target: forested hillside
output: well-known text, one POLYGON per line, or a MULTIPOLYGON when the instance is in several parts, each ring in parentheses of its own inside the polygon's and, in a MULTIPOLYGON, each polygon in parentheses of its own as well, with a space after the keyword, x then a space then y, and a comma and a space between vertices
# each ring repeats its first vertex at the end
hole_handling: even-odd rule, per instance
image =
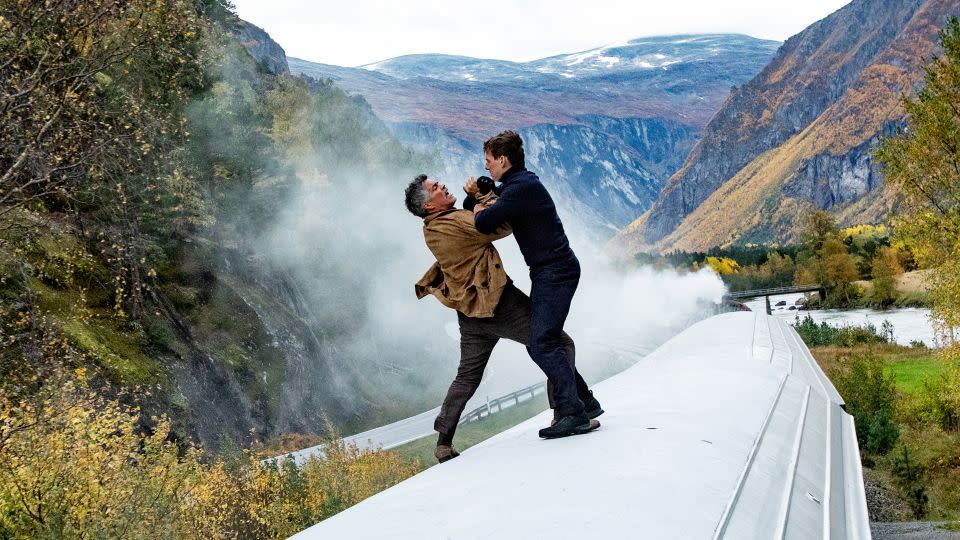
POLYGON ((323 416, 345 429, 414 411, 433 389, 417 362, 430 364, 429 339, 409 346, 390 338, 357 339, 371 323, 369 291, 359 286, 389 267, 368 262, 399 255, 376 238, 378 226, 364 227, 385 205, 400 208, 398 185, 430 163, 400 146, 362 100, 351 98, 325 81, 289 77, 282 50, 262 32, 236 18, 229 5, 218 0, 160 2, 97 0, 83 3, 3 2, 0 12, 0 143, 0 292, 2 323, 0 390, 14 402, 42 392, 47 380, 78 371, 97 389, 143 409, 142 424, 160 412, 171 415, 175 437, 191 436, 211 447, 286 432, 323 432, 323 416), (400 393, 402 384, 419 384, 422 391, 410 399, 400 393))

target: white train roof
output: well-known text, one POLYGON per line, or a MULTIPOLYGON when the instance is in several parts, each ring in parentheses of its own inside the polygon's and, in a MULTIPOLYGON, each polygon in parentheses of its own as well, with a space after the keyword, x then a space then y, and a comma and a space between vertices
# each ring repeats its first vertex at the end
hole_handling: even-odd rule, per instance
POLYGON ((537 438, 537 430, 548 423, 551 412, 544 413, 463 452, 459 458, 431 468, 296 535, 297 540, 328 538, 782 538, 870 538, 859 458, 852 417, 841 409, 842 400, 789 324, 758 312, 720 314, 693 325, 626 371, 593 387, 607 413, 599 418, 603 427, 590 434, 548 441, 537 438))

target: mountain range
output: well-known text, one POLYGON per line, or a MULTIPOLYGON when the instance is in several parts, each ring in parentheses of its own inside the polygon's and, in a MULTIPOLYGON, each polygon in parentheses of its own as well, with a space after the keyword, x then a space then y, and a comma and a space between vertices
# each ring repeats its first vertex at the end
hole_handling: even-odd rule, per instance
POLYGON ((702 128, 733 88, 751 79, 772 57, 780 43, 738 35, 717 34, 648 37, 523 63, 434 54, 404 56, 353 68, 314 63, 289 57, 290 72, 329 80, 351 94, 363 97, 403 144, 438 157, 444 170, 429 172, 455 182, 482 173, 481 141, 504 129, 517 129, 525 140, 528 166, 538 173, 557 198, 563 214, 582 223, 597 238, 606 239, 651 206, 670 175, 678 169, 702 128))
POLYGON ((882 189, 883 176, 870 154, 878 140, 904 127, 903 97, 915 91, 925 65, 936 52, 937 33, 960 6, 956 0, 855 0, 780 44, 739 35, 689 35, 640 38, 593 49, 521 63, 443 55, 409 55, 352 68, 288 59, 291 73, 329 79, 352 95, 361 96, 404 145, 434 155, 442 164, 442 171, 427 171, 453 182, 482 172, 480 144, 489 135, 510 127, 519 131, 526 142, 527 160, 558 200, 563 218, 576 220, 597 239, 613 238, 610 251, 628 256, 639 251, 700 250, 730 244, 794 242, 810 210, 827 209, 844 225, 885 221, 896 200, 882 189))
POLYGON ((938 32, 960 8, 956 0, 856 0, 787 40, 769 64, 755 77, 732 93, 706 126, 680 169, 672 176, 654 206, 619 234, 611 244, 613 251, 630 254, 640 251, 703 250, 719 245, 754 243, 788 243, 796 240, 805 215, 814 209, 831 211, 842 225, 885 221, 896 200, 882 189, 882 174, 869 152, 880 139, 904 125, 903 96, 911 94, 923 75, 923 67, 935 53, 938 32))

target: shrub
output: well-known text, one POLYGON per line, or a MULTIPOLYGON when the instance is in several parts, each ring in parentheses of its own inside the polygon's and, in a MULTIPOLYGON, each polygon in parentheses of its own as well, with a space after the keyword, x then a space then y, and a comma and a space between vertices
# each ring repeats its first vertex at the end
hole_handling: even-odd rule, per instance
POLYGON ((154 350, 161 351, 168 351, 173 349, 176 337, 172 329, 159 318, 151 317, 144 317, 142 324, 147 341, 146 345, 154 350))
POLYGON ((828 325, 824 322, 817 324, 810 315, 806 315, 801 321, 797 314, 793 326, 800 336, 806 345, 810 347, 827 345, 835 343, 839 334, 839 329, 828 325))
POLYGON ((285 538, 417 472, 419 466, 392 452, 361 450, 345 443, 334 434, 326 438, 326 457, 312 458, 300 466, 291 461, 265 466, 257 454, 241 450, 226 461, 190 444, 179 447, 170 440, 170 422, 164 418, 154 419, 151 433, 140 432, 141 421, 137 410, 94 394, 84 384, 84 372, 77 377, 61 376, 49 383, 40 399, 15 401, 0 393, 0 538, 196 538, 211 539, 242 538, 256 539, 285 538))
POLYGON ((877 455, 886 454, 895 444, 899 436, 899 429, 893 420, 895 415, 896 397, 894 378, 885 376, 882 362, 871 353, 864 353, 854 356, 832 377, 839 392, 846 402, 846 410, 854 416, 857 436, 861 450, 877 455))
POLYGON ((886 343, 892 339, 893 333, 893 325, 886 321, 880 333, 871 322, 861 326, 848 326, 834 327, 825 322, 817 323, 813 320, 812 316, 808 314, 801 320, 797 314, 793 326, 808 347, 835 345, 849 347, 862 344, 886 343))
POLYGON ((928 499, 925 482, 926 478, 926 470, 922 465, 911 459, 909 451, 906 447, 902 447, 901 452, 892 458, 892 471, 895 483, 910 506, 916 518, 922 518, 926 513, 928 499))
POLYGON ((894 328, 893 324, 888 320, 885 319, 881 325, 880 335, 884 338, 884 341, 893 343, 895 341, 894 328))
POLYGON ((894 302, 894 307, 931 307, 930 293, 923 291, 916 291, 914 292, 906 292, 899 295, 894 302))
MULTIPOLYGON (((887 336, 878 331, 876 327, 871 323, 867 323, 862 326, 844 326, 839 328, 838 338, 836 344, 843 346, 851 347, 857 345, 865 344, 884 343, 888 341, 887 336)), ((892 336, 892 325, 889 326, 889 335, 892 336)))

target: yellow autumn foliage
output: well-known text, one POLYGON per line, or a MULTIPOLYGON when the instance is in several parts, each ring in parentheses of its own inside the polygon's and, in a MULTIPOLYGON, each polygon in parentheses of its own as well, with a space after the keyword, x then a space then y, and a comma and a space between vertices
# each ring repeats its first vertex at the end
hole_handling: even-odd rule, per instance
POLYGON ((707 256, 705 261, 716 274, 720 275, 733 274, 740 270, 739 264, 733 259, 725 257, 721 257, 707 256))
POLYGON ((0 538, 244 539, 270 539, 287 537, 358 502, 418 472, 419 465, 405 461, 395 452, 361 450, 334 437, 327 439, 325 458, 313 458, 299 466, 290 461, 266 466, 258 455, 248 452, 226 461, 193 445, 179 446, 170 441, 170 422, 165 418, 154 419, 150 432, 144 432, 138 411, 88 390, 81 374, 47 386, 46 397, 15 402, 0 394, 0 538))
POLYGON ((883 224, 874 225, 872 224, 861 224, 841 229, 840 234, 842 238, 858 236, 871 237, 890 237, 890 230, 883 224))

